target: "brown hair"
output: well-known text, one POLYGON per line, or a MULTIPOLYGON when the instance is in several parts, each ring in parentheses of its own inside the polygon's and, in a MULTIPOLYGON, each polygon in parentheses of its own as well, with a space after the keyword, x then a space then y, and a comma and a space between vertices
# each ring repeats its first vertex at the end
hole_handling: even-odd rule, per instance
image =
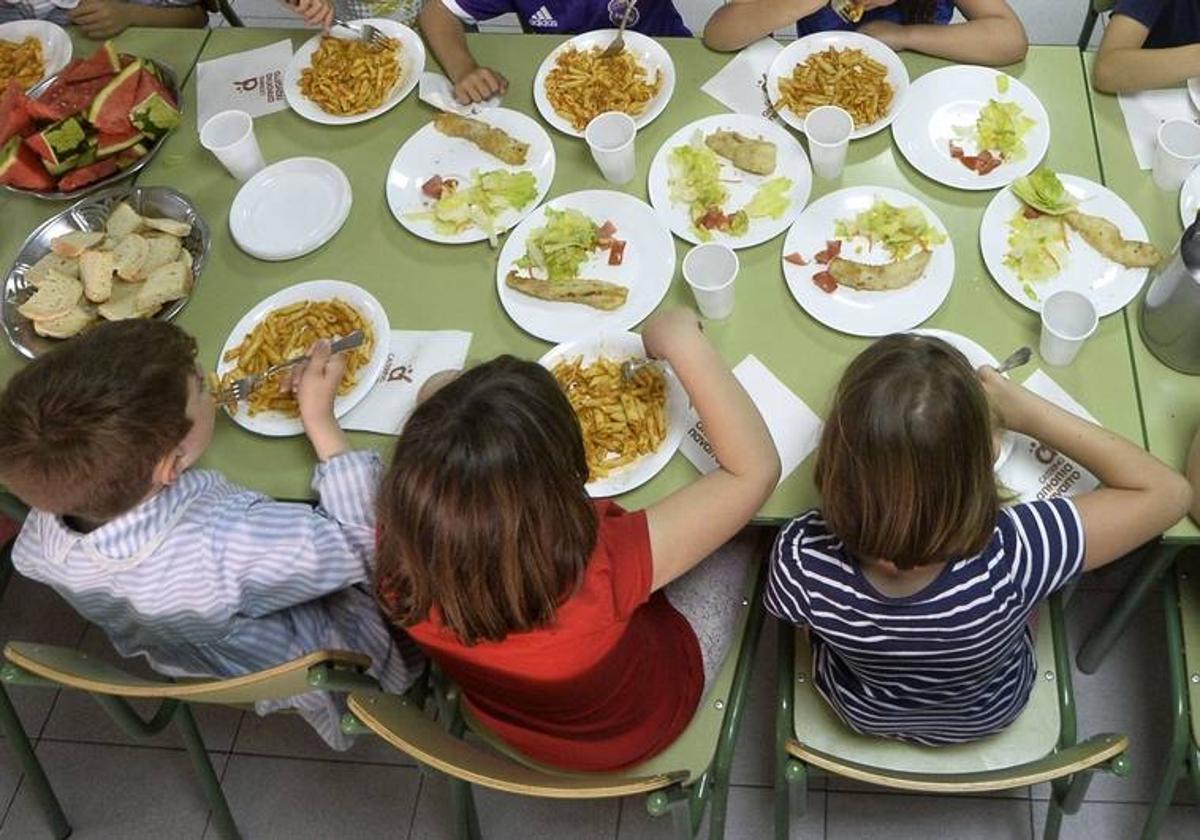
POLYGON ((101 324, 52 350, 13 376, 0 398, 0 480, 29 505, 55 514, 76 516, 98 524, 132 509, 151 491, 154 465, 185 437, 192 425, 185 413, 189 396, 189 376, 195 376, 195 341, 176 326, 157 320, 131 320, 101 324))
POLYGON ((822 498, 824 519, 854 557, 889 560, 902 570, 976 554, 984 548, 993 530, 1000 502, 993 472, 992 416, 987 398, 974 370, 961 353, 937 338, 897 334, 878 341, 852 361, 840 381, 820 440, 814 479, 822 498))
POLYGON ((588 473, 579 421, 552 375, 538 364, 503 356, 462 373, 423 402, 405 424, 379 495, 376 591, 384 612, 400 627, 426 620, 436 606, 443 622, 464 644, 505 639, 507 634, 547 625, 560 604, 577 586, 596 542, 597 516, 584 488, 588 473))

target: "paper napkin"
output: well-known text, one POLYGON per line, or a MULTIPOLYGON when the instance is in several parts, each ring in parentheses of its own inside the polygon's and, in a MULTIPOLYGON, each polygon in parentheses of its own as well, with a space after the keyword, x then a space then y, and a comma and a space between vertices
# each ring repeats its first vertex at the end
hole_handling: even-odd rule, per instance
POLYGON ((1150 90, 1129 94, 1119 94, 1118 98, 1131 144, 1140 168, 1144 170, 1152 169, 1158 129, 1162 122, 1173 119, 1194 120, 1197 115, 1186 89, 1180 88, 1150 90))
POLYGON ((768 105, 766 90, 766 74, 775 57, 783 48, 771 38, 765 38, 745 48, 721 70, 704 84, 701 90, 736 113, 758 116, 770 116, 772 112, 768 105))
MULTIPOLYGON (((1020 501, 1031 501, 1059 496, 1073 496, 1094 490, 1101 484, 1096 477, 1072 460, 1034 439, 1017 433, 1015 446, 1010 456, 997 473, 1001 482, 1015 494, 1020 501)), ((1091 422, 1096 422, 1095 418, 1045 373, 1038 369, 1025 381, 1024 387, 1067 411, 1091 422)))
POLYGON ((470 332, 454 331, 408 331, 396 330, 391 333, 390 345, 387 361, 376 383, 362 402, 341 418, 341 425, 347 429, 396 435, 415 407, 419 388, 430 376, 445 370, 463 368, 472 337, 470 332))
POLYGON ((420 76, 418 91, 419 99, 442 111, 467 116, 477 115, 500 104, 502 98, 495 96, 482 102, 465 105, 458 103, 453 94, 453 86, 448 78, 438 73, 425 72, 420 76))
POLYGON ((288 108, 284 92, 284 72, 292 57, 293 51, 291 40, 285 39, 271 45, 199 63, 197 67, 197 130, 215 113, 232 109, 243 110, 253 117, 264 116, 288 108))
MULTIPOLYGON (((822 422, 802 400, 776 377, 753 355, 749 355, 733 369, 734 376, 739 380, 758 409, 767 425, 782 464, 781 483, 817 447, 822 422)), ((679 448, 697 469, 706 474, 716 469, 718 464, 700 421, 693 410, 691 414, 691 422, 679 448)))

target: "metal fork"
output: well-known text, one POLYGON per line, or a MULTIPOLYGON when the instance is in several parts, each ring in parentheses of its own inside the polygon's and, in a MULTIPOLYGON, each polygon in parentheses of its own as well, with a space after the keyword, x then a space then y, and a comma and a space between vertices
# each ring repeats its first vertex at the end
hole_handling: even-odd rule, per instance
POLYGON ((378 48, 384 48, 388 46, 388 38, 376 27, 368 23, 352 24, 335 17, 332 25, 347 29, 356 34, 361 42, 366 43, 378 48))
POLYGON ((630 358, 621 363, 621 372, 623 380, 627 382, 632 381, 640 370, 646 367, 658 365, 660 360, 649 358, 630 358))
MULTIPOLYGON (((310 356, 306 354, 292 358, 271 366, 264 371, 246 376, 234 381, 229 387, 219 392, 215 397, 219 405, 235 404, 246 399, 266 380, 280 372, 308 360, 310 356)), ((356 348, 363 344, 365 337, 362 330, 355 330, 344 337, 332 343, 330 347, 331 355, 356 348)))
POLYGON ((997 372, 1003 374, 1011 370, 1024 365, 1030 361, 1032 353, 1031 348, 1027 346, 1022 346, 1015 351, 997 367, 997 372))
POLYGON ((618 34, 605 50, 601 53, 600 58, 611 58, 623 53, 625 46, 623 35, 632 12, 636 5, 636 0, 627 0, 624 12, 618 28, 618 34))

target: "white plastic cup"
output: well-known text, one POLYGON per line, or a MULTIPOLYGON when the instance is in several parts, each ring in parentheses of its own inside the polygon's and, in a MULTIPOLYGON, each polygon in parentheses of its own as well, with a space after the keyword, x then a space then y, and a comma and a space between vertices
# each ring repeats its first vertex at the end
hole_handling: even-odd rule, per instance
POLYGON ((637 126, 632 117, 624 112, 604 112, 591 120, 585 129, 584 136, 593 157, 605 179, 616 184, 625 184, 634 179, 636 172, 635 143, 637 126))
POLYGON ((1071 363, 1085 342, 1096 330, 1099 318, 1095 306, 1088 297, 1078 292, 1065 290, 1053 293, 1043 301, 1041 317, 1040 355, 1048 365, 1064 366, 1071 363))
POLYGON ((853 117, 841 107, 827 105, 815 108, 809 112, 804 121, 804 132, 808 139, 809 152, 813 169, 817 176, 829 180, 837 179, 843 171, 850 137, 854 129, 853 117))
POLYGON ((685 255, 682 267, 684 278, 692 291, 701 314, 706 318, 716 320, 727 318, 733 312, 735 300, 735 281, 740 269, 739 257, 732 249, 722 243, 706 243, 694 247, 685 255))
POLYGON ((226 110, 214 115, 205 123, 200 132, 201 145, 213 153, 233 177, 244 183, 266 166, 254 131, 253 120, 249 114, 240 110, 226 110))
POLYGON ((1163 122, 1159 127, 1156 136, 1156 144, 1152 170, 1152 179, 1161 190, 1178 191, 1192 171, 1200 162, 1200 125, 1190 120, 1174 119, 1163 122))

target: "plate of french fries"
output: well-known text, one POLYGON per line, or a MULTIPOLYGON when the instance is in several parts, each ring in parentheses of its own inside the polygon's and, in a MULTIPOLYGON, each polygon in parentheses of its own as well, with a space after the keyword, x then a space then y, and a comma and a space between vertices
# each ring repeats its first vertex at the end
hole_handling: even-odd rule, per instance
POLYGON ((579 418, 589 470, 588 494, 596 499, 621 495, 649 481, 670 461, 680 444, 688 424, 690 405, 688 396, 669 365, 659 362, 639 367, 627 378, 622 371, 623 361, 645 359, 646 355, 641 336, 626 331, 600 334, 556 346, 538 361, 555 376, 579 418))
POLYGON ((534 101, 542 117, 557 130, 575 137, 581 137, 589 121, 599 114, 610 111, 622 111, 633 117, 638 129, 648 125, 665 109, 674 91, 676 76, 674 65, 668 52, 655 40, 639 33, 627 31, 624 35, 626 48, 619 56, 601 59, 601 54, 617 35, 615 28, 581 34, 561 44, 544 59, 534 79, 534 101))
POLYGON ((0 91, 7 87, 11 80, 16 80, 23 89, 28 89, 61 71, 71 60, 73 53, 72 43, 66 31, 61 27, 49 21, 31 19, 12 21, 0 25, 0 91))
POLYGON ((364 122, 385 113, 404 99, 416 86, 425 65, 425 51, 421 39, 412 29, 394 20, 379 18, 366 18, 349 23, 373 25, 390 41, 382 47, 361 42, 354 32, 337 26, 308 40, 294 54, 284 73, 284 91, 289 106, 302 117, 321 124, 340 125, 364 122))
MULTIPOLYGON (((362 329, 365 339, 360 347, 347 352, 347 371, 334 402, 334 415, 340 417, 356 406, 372 388, 384 369, 390 345, 390 324, 380 301, 358 285, 338 280, 324 279, 300 283, 281 290, 256 304, 234 327, 221 350, 209 385, 214 394, 230 387, 236 379, 263 371, 272 365, 309 352, 313 343, 320 339, 335 340, 362 329)), ((245 402, 224 406, 234 421, 248 430, 266 436, 291 436, 304 433, 293 395, 282 393, 280 375, 266 380, 245 402)))
POLYGON ((767 93, 772 106, 782 119, 801 132, 808 112, 821 105, 835 105, 849 112, 856 124, 851 139, 868 136, 886 128, 901 111, 909 86, 909 75, 898 55, 881 41, 853 31, 833 31, 813 34, 794 41, 776 55, 767 74, 767 93))

